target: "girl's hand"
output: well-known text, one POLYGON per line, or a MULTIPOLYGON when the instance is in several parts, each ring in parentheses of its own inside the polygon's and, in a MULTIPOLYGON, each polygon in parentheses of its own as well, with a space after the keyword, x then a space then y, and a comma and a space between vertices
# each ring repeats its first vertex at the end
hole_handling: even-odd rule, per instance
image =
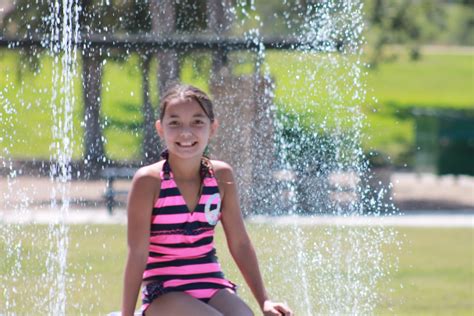
POLYGON ((262 311, 265 316, 283 316, 281 315, 288 316, 293 316, 293 312, 285 305, 287 304, 273 302, 269 300, 268 300, 264 302, 262 311))

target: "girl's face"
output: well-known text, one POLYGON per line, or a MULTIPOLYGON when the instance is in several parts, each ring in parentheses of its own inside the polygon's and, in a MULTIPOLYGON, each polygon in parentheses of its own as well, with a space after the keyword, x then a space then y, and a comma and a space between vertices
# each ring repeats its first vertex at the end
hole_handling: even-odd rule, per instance
POLYGON ((157 132, 164 141, 170 153, 184 159, 197 157, 201 157, 208 143, 210 138, 215 132, 217 125, 215 121, 212 123, 200 105, 194 99, 172 99, 166 106, 164 116, 162 120, 156 122, 157 132))

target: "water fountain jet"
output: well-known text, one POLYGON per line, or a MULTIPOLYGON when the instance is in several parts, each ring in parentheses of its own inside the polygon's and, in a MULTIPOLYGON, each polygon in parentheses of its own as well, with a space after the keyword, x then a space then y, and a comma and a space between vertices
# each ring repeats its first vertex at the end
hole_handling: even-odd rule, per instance
MULTIPOLYGON (((297 266, 284 276, 287 280, 288 287, 273 287, 269 283, 269 290, 277 297, 284 298, 302 314, 359 314, 373 314, 378 298, 375 288, 388 272, 384 267, 383 246, 394 241, 387 228, 371 227, 365 229, 328 226, 319 226, 309 230, 291 219, 309 215, 367 216, 366 199, 370 190, 360 180, 367 176, 368 166, 360 146, 364 121, 361 106, 365 102, 364 69, 360 53, 363 40, 362 2, 358 1, 324 1, 307 6, 302 27, 291 37, 297 41, 268 42, 260 34, 263 17, 259 17, 252 1, 249 8, 242 2, 231 10, 244 12, 248 16, 237 23, 246 36, 238 41, 210 40, 193 41, 161 40, 151 41, 146 37, 134 43, 107 35, 105 40, 100 38, 90 42, 99 52, 102 47, 149 47, 152 53, 167 45, 190 49, 217 48, 222 50, 245 49, 247 54, 226 52, 227 56, 217 56, 222 62, 211 78, 211 90, 230 134, 246 133, 245 144, 238 143, 240 137, 231 140, 227 137, 215 146, 216 156, 225 156, 225 147, 239 150, 225 158, 238 169, 240 185, 254 189, 242 193, 243 207, 250 220, 257 213, 268 215, 263 226, 271 240, 261 240, 263 244, 274 245, 283 251, 264 264, 264 275, 271 275, 285 266, 297 266), (272 59, 292 60, 296 66, 275 77, 272 59), (251 74, 237 75, 235 70, 240 58, 253 61, 251 74), (291 228, 290 232, 277 225, 271 225, 272 216, 286 216, 291 228), (291 48, 295 51, 275 54, 268 50, 273 47, 291 48), (335 179, 349 177, 352 183, 348 188, 335 179), (318 233, 325 237, 317 244, 309 244, 318 233), (238 126, 242 117, 247 117, 250 122, 245 126, 238 126), (251 173, 244 168, 252 164, 251 173)), ((51 47, 53 63, 59 66, 53 70, 52 109, 54 120, 50 178, 53 186, 51 207, 61 212, 63 219, 49 227, 50 247, 44 264, 54 266, 44 274, 45 286, 51 289, 49 302, 36 301, 37 309, 46 313, 65 314, 67 302, 67 279, 74 276, 67 275, 68 227, 63 222, 69 211, 68 191, 72 176, 70 167, 73 154, 74 136, 72 124, 73 85, 77 58, 76 47, 88 34, 81 39, 78 35, 78 4, 71 0, 59 9, 53 5, 54 23, 63 23, 60 28, 53 29, 50 42, 60 46, 51 47)), ((14 140, 6 130, 2 130, 2 142, 7 143, 1 157, 8 171, 9 182, 14 182, 21 170, 16 170, 9 152, 14 140)), ((3 242, 16 246, 8 248, 7 256, 11 261, 21 257, 21 241, 15 245, 15 236, 24 236, 20 229, 2 226, 6 232, 3 242)), ((0 118, 8 117, 7 126, 15 123, 11 115, 16 110, 4 89, 1 95, 6 104, 0 118)), ((6 295, 7 313, 19 305, 14 288, 9 288, 6 295)), ((12 275, 24 282, 20 259, 13 267, 12 275)), ((28 201, 11 207, 19 212, 27 213, 28 201)), ((382 206, 378 200, 373 200, 374 209, 379 211, 382 206)))

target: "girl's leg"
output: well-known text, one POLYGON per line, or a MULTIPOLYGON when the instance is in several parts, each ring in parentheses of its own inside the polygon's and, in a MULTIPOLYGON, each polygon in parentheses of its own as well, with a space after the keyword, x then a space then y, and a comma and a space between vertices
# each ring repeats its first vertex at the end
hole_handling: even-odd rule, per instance
POLYGON ((252 316, 254 315, 252 311, 245 302, 242 301, 237 295, 226 289, 221 289, 211 298, 208 304, 226 316, 252 316))
POLYGON ((145 312, 146 316, 177 316, 181 315, 212 316, 222 316, 222 314, 214 308, 187 294, 182 292, 171 292, 163 295, 154 300, 145 312))

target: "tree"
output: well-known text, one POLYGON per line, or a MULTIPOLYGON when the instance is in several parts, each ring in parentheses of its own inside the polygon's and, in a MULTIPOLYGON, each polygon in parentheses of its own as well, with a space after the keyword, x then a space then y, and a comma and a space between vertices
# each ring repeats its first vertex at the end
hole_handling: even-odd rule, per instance
MULTIPOLYGON (((107 56, 116 60, 123 60, 131 53, 118 49, 111 49, 106 52, 101 49, 84 44, 80 49, 82 60, 82 73, 84 108, 84 152, 86 177, 95 177, 107 160, 105 154, 100 113, 103 59, 107 56)), ((91 34, 124 34, 149 32, 151 28, 151 21, 147 1, 134 1, 130 0, 107 2, 96 0, 82 0, 77 3, 80 8, 79 15, 79 21, 81 37, 86 38, 91 34)), ((61 17, 53 16, 51 10, 53 4, 46 1, 37 1, 34 5, 28 0, 15 0, 10 12, 5 16, 2 34, 11 37, 28 39, 33 37, 48 38, 51 31, 52 19, 61 17)), ((39 60, 39 49, 32 46, 24 49, 26 53, 20 56, 27 56, 20 61, 28 65, 33 69, 38 67, 39 60)), ((61 6, 58 11, 63 11, 61 6)), ((62 6, 62 2, 56 4, 62 6)))
POLYGON ((388 44, 404 44, 409 47, 411 59, 417 59, 420 55, 420 45, 424 42, 435 36, 438 31, 445 27, 444 23, 445 13, 442 4, 444 0, 423 0, 419 1, 403 0, 372 0, 367 2, 367 17, 369 25, 369 36, 374 37, 369 39, 369 43, 373 43, 371 46, 371 51, 370 63, 375 67, 383 58, 384 47, 388 44))
MULTIPOLYGON (((90 176, 95 176, 107 161, 105 155, 102 132, 102 126, 100 116, 102 76, 102 62, 105 57, 100 48, 84 46, 81 51, 83 63, 83 90, 85 105, 85 111, 84 120, 85 126, 84 143, 85 151, 84 155, 88 166, 87 170, 90 176)), ((146 1, 121 1, 107 5, 101 1, 83 0, 80 23, 83 34, 133 34, 151 31, 151 21, 146 1)), ((145 123, 147 123, 151 105, 149 95, 148 72, 149 64, 146 55, 142 55, 142 74, 144 91, 143 95, 145 123)), ((112 49, 107 52, 108 56, 117 60, 123 60, 131 53, 118 49, 112 49)), ((145 140, 149 136, 145 132, 145 140)))

